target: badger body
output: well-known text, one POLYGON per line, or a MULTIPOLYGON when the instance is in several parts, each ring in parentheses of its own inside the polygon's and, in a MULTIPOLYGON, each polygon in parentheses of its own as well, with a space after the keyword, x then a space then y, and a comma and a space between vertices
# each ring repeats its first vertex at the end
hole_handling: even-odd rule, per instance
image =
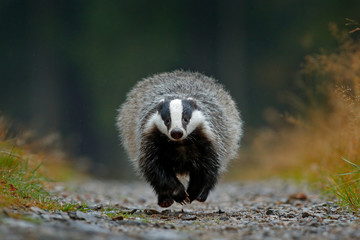
POLYGON ((211 78, 198 73, 179 71, 159 74, 145 79, 137 83, 127 96, 126 102, 120 108, 117 123, 124 148, 126 149, 137 172, 149 182, 158 196, 158 204, 162 207, 170 207, 174 201, 182 204, 189 203, 196 199, 203 202, 215 185, 219 176, 225 169, 230 160, 236 157, 242 130, 242 123, 234 101, 221 85, 211 78), (177 175, 189 175, 189 182, 187 188, 178 180, 177 175))

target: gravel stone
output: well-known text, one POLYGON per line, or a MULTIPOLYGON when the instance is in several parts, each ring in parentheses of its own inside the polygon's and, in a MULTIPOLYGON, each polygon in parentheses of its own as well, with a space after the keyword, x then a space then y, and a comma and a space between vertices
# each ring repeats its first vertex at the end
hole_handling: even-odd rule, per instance
POLYGON ((276 214, 273 209, 270 209, 266 210, 266 215, 276 215, 276 214))
POLYGON ((92 210, 99 210, 103 208, 103 204, 99 203, 101 204, 94 204, 88 205, 88 208, 92 210))
POLYGON ((30 207, 30 211, 31 211, 37 214, 46 214, 46 211, 43 210, 37 207, 30 207))
POLYGON ((68 212, 69 217, 73 220, 84 220, 86 219, 82 216, 81 215, 83 214, 77 214, 81 212, 78 211, 76 212, 68 212))

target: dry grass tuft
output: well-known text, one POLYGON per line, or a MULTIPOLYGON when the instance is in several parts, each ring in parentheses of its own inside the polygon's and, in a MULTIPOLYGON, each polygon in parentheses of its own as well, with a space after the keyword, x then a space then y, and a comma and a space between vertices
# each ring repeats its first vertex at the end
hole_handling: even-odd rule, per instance
POLYGON ((360 166, 360 41, 349 38, 348 34, 339 32, 335 25, 331 25, 330 28, 342 45, 334 52, 327 52, 323 51, 318 54, 306 57, 301 74, 301 79, 298 84, 301 94, 291 96, 290 104, 295 114, 280 116, 274 120, 274 111, 267 111, 272 114, 271 118, 276 124, 270 128, 256 131, 250 148, 246 151, 245 156, 257 166, 246 173, 239 173, 244 177, 262 177, 281 176, 310 181, 335 193, 344 204, 357 211, 360 206, 360 196, 359 171, 354 171, 354 166, 360 166))

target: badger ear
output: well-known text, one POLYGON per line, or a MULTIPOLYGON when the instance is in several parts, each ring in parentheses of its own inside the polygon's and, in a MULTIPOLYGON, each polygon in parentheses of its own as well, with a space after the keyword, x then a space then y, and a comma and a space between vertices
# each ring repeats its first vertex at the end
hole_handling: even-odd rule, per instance
POLYGON ((160 110, 163 106, 165 101, 165 99, 161 99, 157 105, 157 110, 160 111, 160 110))
POLYGON ((187 99, 192 107, 195 109, 197 109, 198 108, 196 102, 193 98, 190 97, 188 98, 187 99))

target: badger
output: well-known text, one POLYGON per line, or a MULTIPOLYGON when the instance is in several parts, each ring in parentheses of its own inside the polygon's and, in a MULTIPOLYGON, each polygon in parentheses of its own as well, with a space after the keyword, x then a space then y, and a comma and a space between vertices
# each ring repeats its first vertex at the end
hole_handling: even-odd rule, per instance
POLYGON ((119 130, 122 143, 138 173, 152 186, 157 195, 158 205, 162 207, 170 207, 175 201, 183 205, 196 200, 204 202, 217 182, 219 175, 225 171, 229 161, 236 157, 242 132, 242 122, 235 103, 226 90, 215 80, 200 73, 178 70, 149 77, 138 82, 128 94, 125 102, 119 108, 116 124, 119 130), (179 177, 185 174, 189 179, 186 189, 179 177))

